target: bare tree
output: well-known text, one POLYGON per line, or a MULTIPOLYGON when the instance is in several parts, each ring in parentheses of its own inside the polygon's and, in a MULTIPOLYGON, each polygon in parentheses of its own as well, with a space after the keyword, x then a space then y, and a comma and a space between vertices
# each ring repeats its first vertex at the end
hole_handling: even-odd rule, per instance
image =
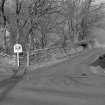
POLYGON ((20 18, 22 7, 22 0, 16 0, 16 19, 17 31, 17 36, 16 40, 17 44, 19 40, 19 35, 20 23, 20 18))
POLYGON ((28 12, 27 14, 28 10, 26 4, 24 0, 15 0, 14 2, 14 6, 13 10, 15 11, 11 11, 11 9, 6 11, 9 12, 7 14, 9 18, 10 21, 9 26, 11 34, 11 42, 12 44, 19 43, 24 44, 25 43, 24 40, 26 32, 27 32, 26 27, 28 20, 28 12))
POLYGON ((104 11, 105 5, 104 3, 101 3, 97 5, 93 5, 94 1, 92 0, 86 0, 80 5, 83 5, 83 7, 82 7, 80 15, 81 15, 80 28, 79 40, 84 40, 84 39, 88 40, 86 39, 89 35, 92 28, 93 30, 93 27, 97 27, 97 23, 98 24, 104 19, 105 15, 104 11))
POLYGON ((2 19, 2 23, 0 24, 2 24, 4 35, 3 33, 4 39, 4 46, 3 46, 5 50, 6 48, 6 26, 7 20, 4 9, 5 8, 5 4, 6 0, 1 0, 0 3, 0 15, 2 19))
POLYGON ((56 5, 54 5, 55 1, 53 0, 32 0, 32 2, 29 8, 30 18, 31 28, 30 26, 30 31, 29 31, 31 34, 32 36, 32 31, 34 30, 35 32, 36 29, 40 30, 40 31, 42 35, 41 42, 42 47, 43 49, 46 45, 46 34, 48 31, 48 26, 50 22, 47 18, 50 18, 48 16, 52 14, 57 13, 60 11, 56 5))
POLYGON ((103 10, 104 7, 105 9, 105 7, 104 3, 102 3, 95 5, 94 4, 95 1, 91 0, 66 0, 66 1, 62 3, 62 8, 63 6, 62 13, 65 17, 67 21, 68 19, 68 24, 69 30, 70 40, 72 40, 74 42, 79 42, 77 41, 82 40, 86 39, 86 38, 89 34, 91 29, 93 28, 91 27, 95 27, 95 24, 98 23, 99 23, 100 19, 102 22, 103 17, 104 19, 105 14, 103 10))

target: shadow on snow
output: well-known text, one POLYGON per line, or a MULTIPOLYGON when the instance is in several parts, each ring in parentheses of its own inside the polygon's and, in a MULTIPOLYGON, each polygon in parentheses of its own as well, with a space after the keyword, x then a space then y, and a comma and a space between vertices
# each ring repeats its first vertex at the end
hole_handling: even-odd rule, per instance
POLYGON ((0 82, 0 89, 2 89, 4 90, 0 92, 0 102, 4 101, 5 99, 8 95, 10 91, 12 91, 13 88, 21 81, 22 81, 26 73, 24 72, 23 74, 19 75, 13 74, 15 75, 13 75, 9 78, 5 79, 1 81, 0 82))

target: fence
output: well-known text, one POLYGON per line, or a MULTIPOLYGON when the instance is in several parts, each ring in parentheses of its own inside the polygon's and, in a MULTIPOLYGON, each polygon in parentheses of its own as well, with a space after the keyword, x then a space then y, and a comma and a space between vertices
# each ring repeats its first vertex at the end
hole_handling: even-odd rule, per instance
POLYGON ((4 65, 8 64, 14 66, 16 65, 16 56, 14 55, 11 56, 5 53, 1 52, 0 55, 0 63, 2 64, 6 64, 4 65))
MULTIPOLYGON (((54 47, 51 48, 39 49, 32 51, 29 52, 29 63, 30 65, 39 63, 48 62, 53 59, 59 59, 63 57, 67 56, 67 55, 64 50, 65 49, 58 47, 60 48, 54 47)), ((6 54, 2 52, 0 54, 4 59, 5 57, 5 62, 11 65, 16 66, 16 55, 13 54, 12 56, 6 54)), ((26 66, 27 62, 27 54, 28 53, 24 52, 20 54, 20 59, 19 57, 20 61, 20 66, 22 67, 26 66)), ((75 49, 74 48, 66 49, 68 54, 71 55, 75 54, 82 51, 84 49, 81 47, 79 47, 75 49)))
POLYGON ((37 63, 46 62, 53 58, 54 59, 56 59, 56 56, 54 56, 58 53, 59 49, 60 48, 47 48, 43 49, 40 49, 30 52, 30 63, 32 64, 33 63, 37 63))
POLYGON ((40 63, 43 62, 47 62, 52 59, 61 59, 66 56, 69 55, 77 54, 78 53, 84 50, 83 49, 82 47, 75 48, 74 50, 74 48, 70 48, 66 49, 66 54, 64 50, 65 49, 58 47, 60 48, 52 48, 38 49, 31 52, 30 53, 30 57, 29 55, 30 60, 30 64, 40 63))

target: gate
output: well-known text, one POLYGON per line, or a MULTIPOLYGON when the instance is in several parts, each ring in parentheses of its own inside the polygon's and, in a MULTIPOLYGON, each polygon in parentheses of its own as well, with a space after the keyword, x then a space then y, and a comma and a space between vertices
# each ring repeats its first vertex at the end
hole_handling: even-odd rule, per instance
POLYGON ((22 52, 22 54, 21 52, 19 58, 20 62, 18 63, 20 63, 20 67, 25 67, 27 62, 27 56, 26 52, 22 52))

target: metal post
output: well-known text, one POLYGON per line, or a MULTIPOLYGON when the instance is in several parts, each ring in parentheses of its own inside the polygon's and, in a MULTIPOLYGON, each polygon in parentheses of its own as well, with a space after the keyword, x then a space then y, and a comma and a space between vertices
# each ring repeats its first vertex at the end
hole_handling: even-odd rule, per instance
POLYGON ((19 67, 19 53, 17 53, 17 67, 19 67))
POLYGON ((27 51, 27 67, 29 67, 29 51, 27 51))

